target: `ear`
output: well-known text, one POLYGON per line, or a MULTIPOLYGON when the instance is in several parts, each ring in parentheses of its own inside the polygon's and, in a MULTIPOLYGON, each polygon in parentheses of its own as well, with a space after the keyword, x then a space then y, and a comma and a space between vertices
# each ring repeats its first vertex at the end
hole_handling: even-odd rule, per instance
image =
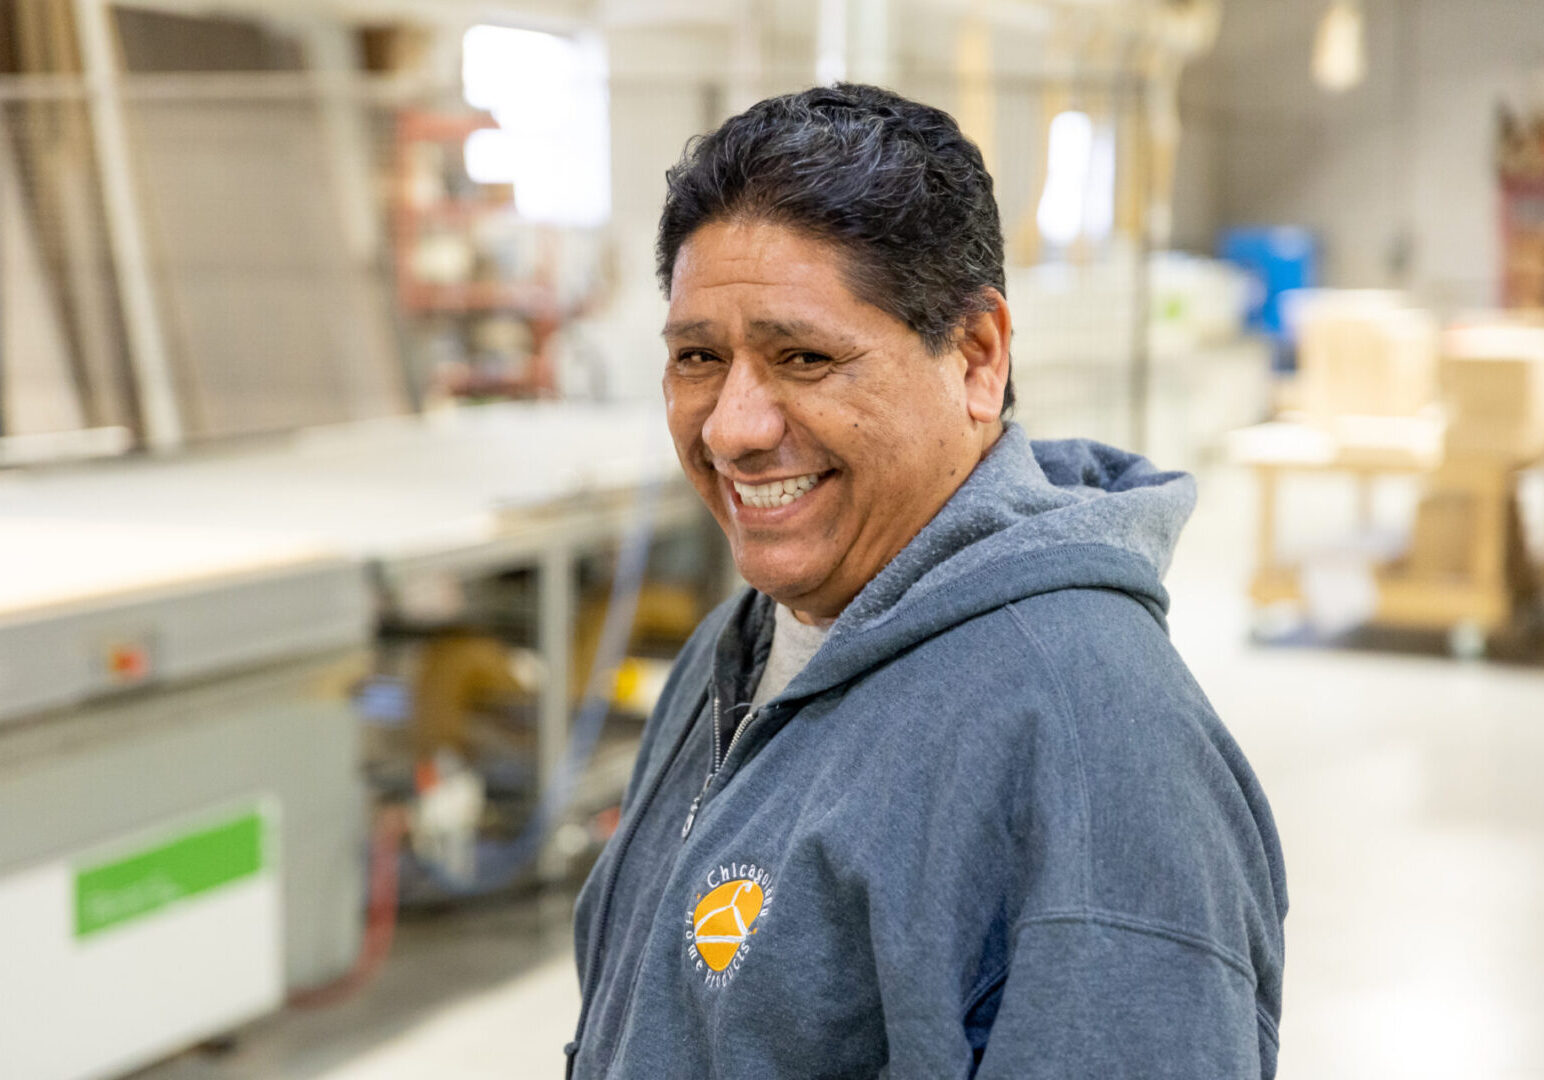
POLYGON ((972 420, 980 424, 994 424, 1000 419, 1004 395, 1011 368, 1010 349, 1012 326, 1011 314, 1004 296, 994 288, 987 287, 983 291, 992 306, 986 311, 973 313, 966 317, 957 347, 966 361, 965 384, 967 410, 972 420))

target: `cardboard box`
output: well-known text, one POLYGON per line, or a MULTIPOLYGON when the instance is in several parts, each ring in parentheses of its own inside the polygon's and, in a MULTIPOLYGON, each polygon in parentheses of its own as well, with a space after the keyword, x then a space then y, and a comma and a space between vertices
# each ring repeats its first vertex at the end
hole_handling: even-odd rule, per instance
POLYGON ((1544 454, 1544 327, 1504 324, 1456 328, 1445 337, 1441 381, 1449 422, 1445 445, 1448 457, 1498 457, 1522 463, 1544 454))
POLYGON ((1436 400, 1439 335, 1435 319, 1426 311, 1400 306, 1394 294, 1325 292, 1300 305, 1296 319, 1300 379, 1303 410, 1317 423, 1332 425, 1336 418, 1348 415, 1394 417, 1413 416, 1436 400))

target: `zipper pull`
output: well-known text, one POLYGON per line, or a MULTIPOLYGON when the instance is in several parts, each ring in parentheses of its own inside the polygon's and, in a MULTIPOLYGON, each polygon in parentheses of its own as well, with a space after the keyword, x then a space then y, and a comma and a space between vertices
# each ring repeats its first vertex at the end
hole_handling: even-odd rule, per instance
POLYGON ((703 799, 712 782, 714 774, 710 772, 706 778, 702 787, 697 795, 692 801, 681 832, 682 841, 686 840, 691 831, 703 799))
POLYGON ((700 806, 702 796, 700 793, 692 802, 685 820, 681 833, 681 839, 685 842, 691 831, 694 823, 700 806))

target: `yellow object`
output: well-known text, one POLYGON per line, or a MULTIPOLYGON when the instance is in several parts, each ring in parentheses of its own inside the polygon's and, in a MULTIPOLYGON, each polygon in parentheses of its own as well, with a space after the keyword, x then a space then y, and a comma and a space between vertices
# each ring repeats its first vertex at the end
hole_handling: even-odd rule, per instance
POLYGON ((627 656, 618 667, 612 700, 618 708, 646 716, 651 713, 662 692, 672 665, 668 661, 627 656))
MULTIPOLYGON (((691 589, 649 582, 643 586, 638 598, 630 640, 654 638, 683 642, 689 638, 701 616, 698 598, 691 589)), ((582 602, 576 625, 572 667, 570 674, 570 692, 573 700, 578 701, 583 694, 599 644, 607 609, 607 599, 603 593, 582 602)), ((631 707, 638 695, 631 691, 644 685, 643 670, 636 668, 630 673, 618 668, 615 696, 618 703, 631 707), (640 682, 628 682, 636 677, 640 682)), ((650 703, 639 711, 649 711, 650 703)))
POLYGON ((618 668, 613 694, 613 701, 619 704, 630 701, 638 695, 642 680, 639 660, 630 657, 624 659, 618 668))

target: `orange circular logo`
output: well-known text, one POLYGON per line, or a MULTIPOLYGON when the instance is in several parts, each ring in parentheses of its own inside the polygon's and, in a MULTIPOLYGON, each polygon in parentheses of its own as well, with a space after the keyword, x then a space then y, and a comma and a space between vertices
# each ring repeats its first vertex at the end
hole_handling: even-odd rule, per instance
POLYGON ((752 928, 763 907, 764 895, 761 885, 752 880, 742 878, 725 882, 704 896, 694 910, 692 922, 695 947, 702 960, 713 972, 724 972, 752 932, 752 928))

